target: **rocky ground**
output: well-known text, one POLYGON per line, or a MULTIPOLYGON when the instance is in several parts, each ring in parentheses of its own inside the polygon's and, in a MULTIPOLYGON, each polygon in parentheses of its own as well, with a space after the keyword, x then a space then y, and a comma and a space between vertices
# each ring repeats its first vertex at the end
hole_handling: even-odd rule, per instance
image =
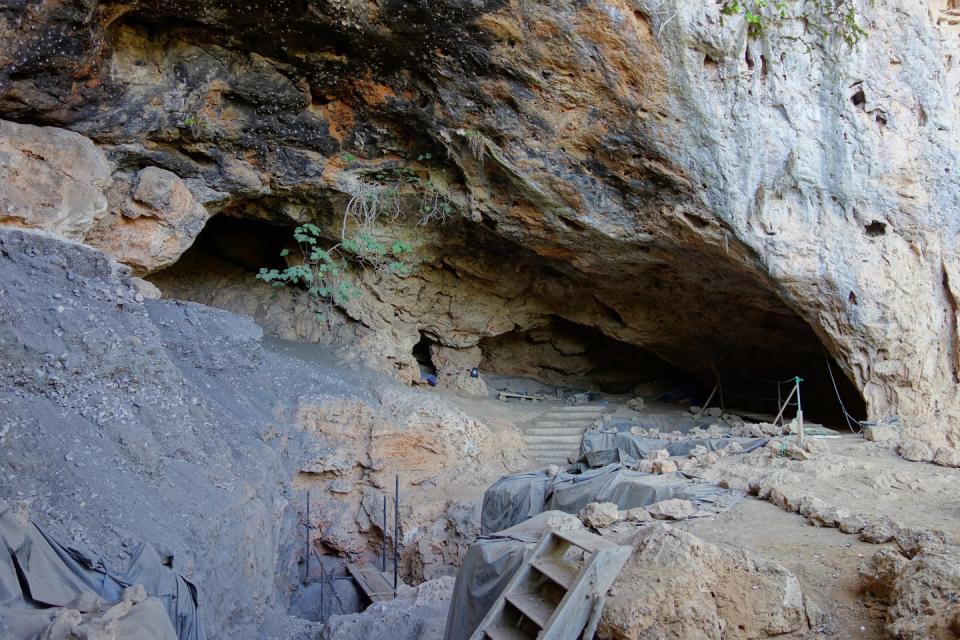
POLYGON ((370 373, 338 367, 323 350, 262 339, 262 332, 250 319, 191 303, 147 299, 125 269, 93 249, 35 233, 0 229, 0 435, 3 474, 2 497, 26 510, 57 539, 87 548, 121 568, 138 540, 151 541, 174 552, 176 570, 199 586, 202 615, 212 637, 252 637, 283 620, 291 594, 302 578, 306 489, 311 489, 313 539, 321 556, 363 557, 379 546, 379 496, 401 475, 403 574, 422 578, 449 573, 478 528, 477 503, 487 483, 524 464, 508 433, 498 434, 443 400, 370 373))
MULTIPOLYGON (((485 487, 502 474, 539 465, 525 457, 517 425, 527 424, 555 404, 508 404, 485 398, 453 397, 443 388, 416 390, 363 370, 342 368, 331 350, 264 337, 248 318, 190 303, 150 299, 151 290, 98 252, 36 232, 0 231, 0 344, 3 348, 0 431, 4 468, 3 498, 16 503, 62 541, 94 549, 110 563, 120 567, 137 540, 148 540, 173 550, 176 569, 197 584, 210 637, 286 638, 435 637, 443 623, 452 573, 478 533, 478 505, 485 487), (320 624, 310 606, 317 590, 301 588, 306 492, 310 490, 312 537, 318 554, 335 570, 337 557, 372 558, 381 537, 378 500, 400 474, 402 574, 413 587, 394 603, 320 624)), ((657 460, 752 494, 729 512, 691 520, 680 505, 661 504, 642 514, 583 514, 585 521, 623 538, 638 550, 613 592, 599 637, 849 637, 948 638, 956 627, 957 569, 952 545, 960 534, 955 467, 905 461, 896 437, 876 442, 848 434, 798 449, 785 437, 753 453, 657 460), (752 603, 752 617, 743 618, 740 601, 752 603)), ((642 415, 640 402, 610 396, 605 411, 620 418, 642 415)), ((492 386, 530 384, 516 379, 490 379, 492 386)))

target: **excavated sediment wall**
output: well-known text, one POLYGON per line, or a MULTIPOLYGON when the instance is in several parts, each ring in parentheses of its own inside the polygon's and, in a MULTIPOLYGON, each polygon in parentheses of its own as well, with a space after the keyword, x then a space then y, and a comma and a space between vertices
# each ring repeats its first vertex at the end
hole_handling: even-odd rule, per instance
MULTIPOLYGON (((519 435, 494 432, 441 399, 386 379, 335 366, 325 351, 263 341, 263 331, 248 318, 194 303, 146 299, 127 270, 96 250, 40 232, 0 229, 0 497, 32 517, 59 542, 83 550, 120 572, 141 541, 170 551, 175 569, 198 587, 201 617, 211 638, 252 638, 290 625, 309 628, 310 622, 286 617, 288 608, 304 587, 307 522, 315 554, 311 577, 319 576, 317 560, 341 574, 345 559, 373 559, 383 539, 380 501, 400 475, 399 544, 402 576, 419 580, 451 573, 479 530, 479 497, 475 491, 518 466, 519 435)), ((312 592, 300 599, 300 617, 319 617, 319 598, 312 592)))
MULTIPOLYGON (((958 445, 957 224, 957 27, 936 1, 882 0, 859 7, 869 36, 854 48, 824 37, 804 16, 806 2, 762 37, 749 37, 741 19, 720 16, 719 5, 696 0, 555 2, 362 2, 264 1, 248 3, 142 0, 124 3, 58 0, 7 4, 0 17, 0 223, 44 227, 102 249, 169 292, 252 314, 270 330, 286 336, 351 344, 353 354, 410 381, 420 375, 411 351, 421 338, 462 350, 513 332, 528 333, 564 321, 587 327, 701 377, 816 372, 822 380, 824 350, 835 360, 868 419, 897 415, 913 436, 937 447, 958 445), (449 201, 455 213, 447 224, 396 223, 381 232, 415 245, 413 274, 355 273, 361 292, 322 330, 309 321, 295 291, 275 292, 252 279, 250 257, 237 259, 236 242, 212 262, 188 253, 211 216, 289 226, 313 219, 331 233, 360 176, 387 166, 407 168, 449 201)), ((417 193, 403 192, 404 208, 417 209, 417 193)))

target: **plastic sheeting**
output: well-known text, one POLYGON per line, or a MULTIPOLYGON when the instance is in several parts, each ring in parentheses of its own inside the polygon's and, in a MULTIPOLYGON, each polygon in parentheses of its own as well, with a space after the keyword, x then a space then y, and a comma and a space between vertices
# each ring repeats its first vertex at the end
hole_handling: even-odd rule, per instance
POLYGON ((119 637, 147 640, 205 640, 206 636, 198 614, 195 587, 170 569, 172 557, 144 544, 136 550, 126 574, 114 575, 100 559, 61 545, 47 535, 34 523, 23 525, 6 502, 0 501, 0 637, 21 640, 38 640, 57 613, 66 607, 88 612, 99 598, 111 605, 120 601, 125 588, 135 584, 143 585, 148 595, 155 596, 133 606, 127 614, 117 621, 119 637))
POLYGON ((556 514, 545 512, 497 534, 478 538, 466 553, 456 579, 445 629, 444 640, 468 640, 503 590, 523 563, 526 556, 541 538, 546 527, 556 523, 556 514))
POLYGON ((608 428, 585 432, 581 441, 581 454, 599 453, 618 449, 622 454, 637 460, 643 459, 647 454, 657 450, 666 449, 671 457, 686 457, 696 446, 703 446, 709 451, 716 451, 736 442, 747 452, 765 446, 769 438, 720 437, 714 438, 690 438, 682 440, 668 440, 637 436, 626 430, 617 430, 608 428))
POLYGON ((591 502, 614 502, 621 510, 646 506, 663 500, 676 498, 689 500, 702 510, 721 511, 728 509, 743 497, 742 492, 722 488, 715 484, 701 481, 680 472, 660 475, 632 471, 620 463, 613 463, 600 468, 578 473, 563 472, 551 478, 545 472, 531 472, 504 476, 485 491, 481 514, 481 533, 488 534, 499 532, 514 526, 543 511, 554 510, 575 514, 591 502))

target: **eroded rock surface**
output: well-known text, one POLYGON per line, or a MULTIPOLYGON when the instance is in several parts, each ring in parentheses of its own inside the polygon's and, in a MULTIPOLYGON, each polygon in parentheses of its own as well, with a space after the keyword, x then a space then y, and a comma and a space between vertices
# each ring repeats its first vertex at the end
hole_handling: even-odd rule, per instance
POLYGON ((637 536, 635 552, 615 581, 605 606, 599 633, 601 637, 632 640, 662 638, 762 638, 795 634, 797 638, 810 630, 806 601, 796 577, 784 568, 772 562, 757 560, 744 551, 719 547, 705 542, 690 534, 664 525, 645 527, 637 536))
MULTIPOLYGON (((132 185, 149 166, 175 174, 207 213, 289 225, 314 219, 336 238, 340 213, 361 182, 385 167, 405 166, 456 214, 449 224, 420 226, 411 218, 382 233, 415 245, 415 268, 409 277, 356 272, 363 296, 345 307, 351 344, 376 354, 403 380, 419 377, 410 352, 422 334, 447 347, 467 350, 490 338, 514 344, 560 319, 641 348, 674 366, 705 375, 714 367, 729 377, 775 359, 789 375, 815 370, 823 384, 823 349, 834 356, 874 420, 898 413, 911 436, 938 448, 958 446, 957 353, 957 197, 957 26, 937 19, 941 7, 905 0, 882 2, 861 9, 871 36, 849 51, 792 16, 760 38, 748 38, 743 20, 719 15, 720 6, 692 0, 517 3, 438 4, 269 2, 247 7, 198 0, 70 3, 56 0, 0 13, 0 113, 5 119, 47 125, 50 138, 86 137, 113 165, 111 182, 132 185)), ((101 187, 102 174, 66 176, 38 142, 16 165, 55 182, 17 194, 37 204, 32 223, 74 234, 95 217, 118 235, 102 245, 142 272, 161 267, 188 244, 203 216, 184 194, 176 214, 153 207, 150 216, 124 217, 129 190, 101 187), (135 244, 123 227, 148 222, 149 239, 135 244), (64 194, 76 191, 83 206, 63 208, 64 194)), ((548 350, 526 353, 581 366, 580 354, 551 337, 548 350)), ((193 293, 228 307, 252 303, 209 292, 202 272, 193 293)), ((417 211, 425 193, 413 186, 398 195, 402 210, 417 211)), ((266 300, 271 293, 247 272, 246 292, 266 300)), ((294 308, 279 330, 300 322, 294 308)), ((23 213, 0 212, 22 225, 23 213)))
MULTIPOLYGON (((96 250, 34 231, 0 229, 0 459, 5 470, 1 497, 13 498, 62 543, 89 549, 111 566, 123 566, 138 541, 151 541, 171 550, 175 569, 198 586, 201 616, 212 638, 253 637, 282 627, 291 592, 303 580, 307 494, 315 477, 323 481, 311 497, 316 549, 330 561, 333 550, 372 555, 379 547, 379 496, 400 472, 402 572, 421 577, 449 573, 479 529, 468 490, 460 491, 461 501, 450 503, 453 482, 476 482, 482 491, 485 475, 496 478, 519 448, 504 452, 487 427, 433 396, 338 367, 330 353, 307 346, 263 340, 262 331, 248 318, 194 303, 144 299, 126 268, 96 250), (429 487, 444 482, 446 495, 430 494, 429 487)), ((63 629, 101 624, 78 616, 63 620, 63 629)))

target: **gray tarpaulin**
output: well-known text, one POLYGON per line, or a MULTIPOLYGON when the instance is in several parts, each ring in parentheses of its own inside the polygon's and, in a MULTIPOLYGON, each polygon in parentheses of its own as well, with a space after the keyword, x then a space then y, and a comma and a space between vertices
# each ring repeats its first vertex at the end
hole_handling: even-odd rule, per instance
POLYGON ((481 534, 485 535, 502 531, 546 510, 546 504, 552 493, 554 483, 561 477, 568 477, 564 472, 555 477, 551 477, 544 471, 535 471, 503 476, 487 489, 484 495, 481 513, 481 534))
POLYGON ((720 418, 707 416, 698 417, 692 414, 662 413, 663 414, 646 413, 639 416, 631 423, 625 423, 627 427, 632 426, 638 426, 648 430, 656 429, 663 433, 671 433, 677 431, 684 433, 688 433, 697 427, 705 429, 711 425, 717 425, 727 430, 731 426, 720 418))
POLYGON ((632 471, 618 462, 596 469, 591 469, 581 473, 561 473, 552 478, 544 472, 527 472, 503 477, 486 490, 481 513, 481 529, 484 534, 496 533, 518 524, 538 513, 551 509, 575 514, 591 502, 614 502, 622 509, 646 506, 666 499, 677 498, 689 500, 702 509, 717 511, 728 509, 742 497, 742 492, 722 488, 714 484, 697 480, 682 473, 664 474, 660 475, 632 471))
POLYGON ((606 428, 585 432, 581 441, 581 453, 586 454, 611 450, 617 450, 635 459, 643 459, 648 453, 665 448, 671 456, 687 456, 696 446, 704 446, 709 452, 721 449, 734 442, 738 443, 747 452, 765 446, 769 438, 720 437, 714 438, 691 438, 677 441, 635 436, 627 430, 606 428))
POLYGON ((101 599, 109 605, 119 601, 126 586, 143 585, 150 598, 134 605, 127 614, 117 620, 118 637, 148 640, 205 640, 206 636, 198 615, 195 587, 171 570, 169 555, 160 553, 149 545, 142 545, 137 549, 126 573, 122 575, 113 574, 100 559, 61 545, 45 534, 35 523, 22 524, 7 503, 0 500, 0 635, 3 639, 38 640, 55 616, 66 607, 85 613, 96 608, 95 601, 101 599))
POLYGON ((675 498, 689 500, 697 507, 723 511, 734 505, 743 496, 741 492, 725 489, 715 484, 696 480, 682 473, 652 474, 632 471, 619 464, 612 464, 605 467, 588 471, 557 483, 545 508, 575 514, 592 502, 612 502, 622 510, 651 505, 657 502, 675 498))
POLYGON ((544 512, 515 526, 495 534, 478 538, 468 551, 458 572, 447 618, 444 640, 468 640, 503 590, 523 563, 525 556, 539 541, 554 515, 549 512, 544 512))

